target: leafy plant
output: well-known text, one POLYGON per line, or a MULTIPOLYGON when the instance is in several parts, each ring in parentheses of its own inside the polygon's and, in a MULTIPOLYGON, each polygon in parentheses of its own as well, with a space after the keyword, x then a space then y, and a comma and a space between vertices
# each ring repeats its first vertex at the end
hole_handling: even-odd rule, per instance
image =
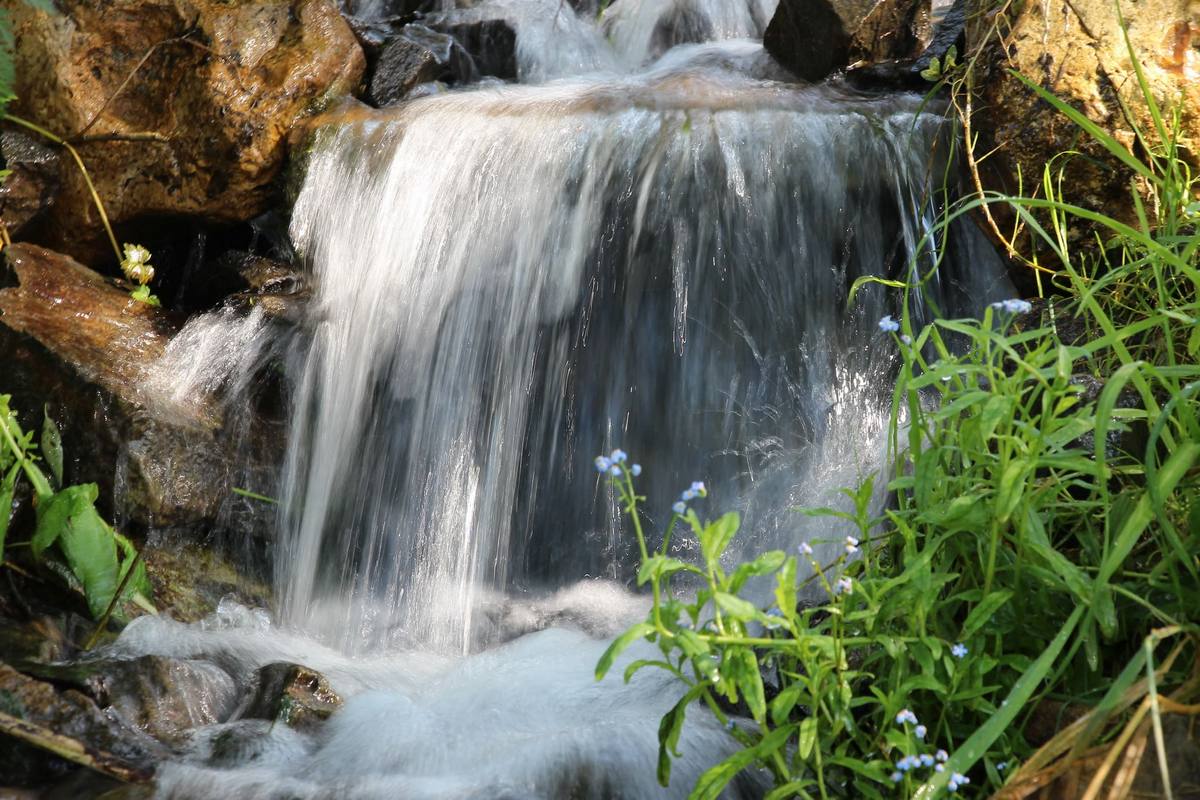
MULTIPOLYGON (((1193 714, 1200 696, 1200 293, 1200 213, 1196 181, 1178 143, 1180 108, 1163 113, 1141 79, 1156 131, 1138 133, 1140 158, 1037 85, 1029 85, 1136 174, 1136 226, 1067 202, 1060 162, 1047 165, 1038 199, 982 193, 953 207, 928 236, 941 236, 958 217, 999 202, 1010 206, 1053 260, 1055 295, 1036 308, 1020 298, 997 303, 977 319, 939 320, 918 330, 908 313, 880 320, 880 331, 900 357, 891 421, 890 507, 872 509, 872 479, 848 493, 854 510, 808 509, 809 518, 835 517, 855 530, 833 564, 817 564, 809 541, 793 554, 772 552, 725 572, 720 558, 739 526, 735 515, 708 522, 681 506, 670 525, 687 524, 701 543, 701 562, 693 564, 646 551, 633 473, 618 451, 600 462, 633 522, 643 557, 637 583, 653 588, 651 616, 614 641, 596 670, 603 675, 631 641, 654 641, 663 657, 631 664, 625 677, 643 668, 667 669, 681 681, 681 699, 660 725, 659 778, 668 782, 686 713, 700 702, 722 721, 750 717, 729 727, 742 749, 701 777, 691 797, 714 798, 741 769, 762 768, 776 785, 768 797, 935 797, 942 793, 984 796, 999 788, 1046 787, 1094 745, 1120 753, 1136 737, 1156 737, 1163 786, 1172 784, 1161 740, 1164 708, 1193 714), (751 575, 774 578, 776 607, 763 612, 744 591, 751 575), (1104 232, 1091 252, 1072 252, 1067 231, 1081 220, 1104 232), (1057 708, 1080 718, 1048 738, 1036 721, 1057 708), (698 580, 696 594, 670 586, 681 574, 698 580)), ((1098 792, 1116 757, 1088 778, 1098 792)), ((903 308, 917 285, 903 285, 903 308)))
POLYGON ((121 598, 126 598, 153 613, 152 591, 146 571, 133 544, 106 523, 94 507, 99 494, 96 484, 62 486, 63 459, 59 431, 49 416, 45 413, 40 447, 34 443, 34 433, 23 431, 10 404, 10 395, 0 395, 0 476, 0 556, 3 552, 16 488, 22 474, 30 482, 36 505, 36 526, 30 545, 32 556, 40 563, 51 551, 61 556, 79 585, 94 618, 105 621, 121 598), (49 476, 38 465, 38 461, 49 467, 49 476))

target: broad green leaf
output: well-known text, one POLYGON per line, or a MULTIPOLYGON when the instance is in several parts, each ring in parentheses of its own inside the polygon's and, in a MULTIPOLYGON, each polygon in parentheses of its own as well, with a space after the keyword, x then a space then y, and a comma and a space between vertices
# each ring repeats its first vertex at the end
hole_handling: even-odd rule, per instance
POLYGON ((603 679, 617 657, 635 641, 646 637, 655 632, 655 626, 647 622, 642 622, 634 625, 627 630, 613 641, 602 655, 597 664, 595 675, 597 680, 603 679))
POLYGON ((82 584, 86 600, 93 617, 98 619, 105 613, 113 599, 118 585, 119 573, 116 543, 112 532, 90 502, 69 516, 58 538, 58 543, 72 571, 82 584))
POLYGON ((40 559, 45 551, 57 541, 72 518, 84 514, 89 509, 94 509, 94 503, 98 496, 98 487, 94 484, 84 484, 65 488, 41 500, 37 508, 37 523, 34 535, 31 541, 31 549, 35 559, 40 559))
POLYGON ((63 455, 61 435, 57 426, 49 415, 47 404, 44 408, 44 418, 40 443, 40 449, 41 455, 50 469, 51 473, 55 480, 55 485, 59 487, 63 486, 63 455))

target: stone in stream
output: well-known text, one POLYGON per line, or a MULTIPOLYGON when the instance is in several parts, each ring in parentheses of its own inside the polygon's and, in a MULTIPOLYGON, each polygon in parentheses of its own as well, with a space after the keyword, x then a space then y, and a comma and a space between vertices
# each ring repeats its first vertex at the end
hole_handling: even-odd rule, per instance
POLYGON ((766 50, 782 65, 803 81, 818 82, 848 63, 853 32, 870 10, 870 3, 833 0, 781 0, 764 34, 763 43, 766 50))
POLYGON ((465 19, 453 14, 429 16, 423 21, 428 28, 451 36, 469 56, 478 75, 489 76, 511 81, 517 79, 517 32, 507 20, 497 17, 484 17, 465 19))
MULTIPOLYGON (((232 3, 221 0, 117 0, 100 4, 83 0, 63 0, 56 4, 61 13, 48 14, 22 2, 10 8, 15 32, 16 96, 11 111, 75 142, 114 224, 153 215, 198 215, 221 221, 242 221, 261 213, 274 199, 274 181, 284 161, 289 128, 357 87, 366 64, 360 46, 332 0, 266 0, 254 3, 232 3)), ((62 158, 58 174, 62 187, 45 227, 45 242, 79 257, 106 257, 100 220, 79 170, 71 159, 62 158)))
POLYGON ((404 99, 416 85, 437 79, 443 70, 435 54, 423 46, 402 38, 391 41, 382 51, 378 65, 370 83, 369 100, 377 107, 392 105, 404 99))
POLYGON ((242 714, 244 718, 278 721, 299 730, 312 729, 325 720, 342 705, 342 699, 330 686, 324 676, 315 671, 301 665, 279 662, 262 667, 257 673, 254 693, 242 714))

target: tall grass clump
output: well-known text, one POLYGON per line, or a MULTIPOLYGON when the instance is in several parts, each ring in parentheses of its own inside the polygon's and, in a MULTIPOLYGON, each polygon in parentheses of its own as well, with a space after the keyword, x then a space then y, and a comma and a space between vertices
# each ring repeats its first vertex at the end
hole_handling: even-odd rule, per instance
POLYGON ((1200 713, 1200 295, 1198 186, 1178 143, 1179 110, 1160 110, 1142 79, 1155 131, 1137 131, 1141 158, 1037 85, 1029 86, 1113 154, 1134 178, 1135 225, 1071 203, 1061 184, 1061 160, 1046 167, 1040 199, 983 194, 954 206, 933 235, 942 235, 957 217, 994 204, 1009 205, 1037 240, 1043 263, 1055 267, 1036 306, 1019 298, 995 304, 976 319, 939 320, 918 329, 909 314, 881 319, 879 336, 901 356, 890 419, 892 471, 846 491, 855 510, 812 509, 797 521, 811 536, 792 552, 771 552, 726 571, 720 559, 739 527, 736 514, 705 522, 688 503, 704 493, 695 487, 678 504, 670 526, 687 525, 700 543, 701 564, 671 558, 668 549, 647 552, 633 470, 620 452, 599 460, 632 519, 643 557, 638 583, 652 586, 651 616, 616 640, 597 667, 602 677, 631 642, 647 638, 661 655, 630 664, 624 678, 646 668, 666 669, 681 681, 681 698, 660 726, 659 779, 666 784, 687 713, 703 703, 743 747, 702 776, 690 796, 714 799, 742 770, 759 770, 773 786, 768 798, 1025 797, 1070 777, 1093 798, 1127 797, 1141 760, 1166 797, 1171 796, 1171 766, 1164 754, 1164 716, 1200 713), (836 562, 820 565, 811 555, 830 514, 855 526, 836 562), (766 611, 743 597, 750 578, 774 580, 776 606, 766 611), (1071 250, 1069 230, 1083 223, 1100 232, 1089 251, 1071 250), (872 506, 874 480, 887 480, 892 500, 883 510, 872 506), (698 593, 672 591, 671 581, 684 572, 698 593))

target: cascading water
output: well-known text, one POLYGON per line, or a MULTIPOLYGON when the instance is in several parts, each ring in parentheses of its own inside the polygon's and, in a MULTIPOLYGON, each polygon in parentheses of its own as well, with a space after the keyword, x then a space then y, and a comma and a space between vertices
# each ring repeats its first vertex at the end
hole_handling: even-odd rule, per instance
MULTIPOLYGON (((616 75, 617 66, 645 59, 667 13, 688 22, 683 39, 755 35, 769 16, 768 5, 622 1, 608 25, 616 46, 585 68, 604 71, 538 85, 492 86, 429 96, 387 111, 356 113, 320 137, 295 208, 291 232, 316 285, 311 341, 296 388, 276 566, 282 631, 227 608, 215 632, 148 619, 130 626, 118 649, 215 660, 237 677, 272 659, 300 660, 324 671, 350 701, 316 740, 291 732, 238 728, 253 753, 231 763, 214 743, 230 726, 202 733, 188 759, 162 773, 169 795, 191 798, 218 785, 228 796, 548 797, 683 796, 699 773, 733 747, 730 738, 702 712, 690 717, 670 791, 653 782, 656 721, 679 694, 659 677, 593 684, 590 670, 612 633, 644 611, 644 602, 625 591, 636 562, 606 484, 592 469, 592 456, 619 444, 641 460, 649 518, 664 523, 678 490, 701 478, 712 490, 704 511, 740 510, 745 523, 735 556, 795 545, 806 532, 793 506, 823 504, 883 465, 893 343, 875 325, 891 308, 875 286, 847 305, 849 286, 864 274, 900 277, 941 264, 922 290, 924 304, 956 311, 983 304, 1001 291, 989 251, 965 223, 939 253, 927 237, 937 210, 931 187, 944 170, 941 120, 913 96, 862 97, 833 87, 800 88, 770 81, 760 44, 748 41, 680 45, 633 74, 616 75), (515 634, 560 624, 586 631, 545 630, 487 650, 515 634)), ((556 43, 577 53, 605 46, 593 25, 572 17, 569 29, 584 37, 556 43)), ((519 50, 523 77, 557 74, 570 59, 531 61, 529 37, 519 50)), ((512 14, 562 14, 559 1, 505 3, 512 14)), ((753 777, 729 796, 757 791, 753 777)))

